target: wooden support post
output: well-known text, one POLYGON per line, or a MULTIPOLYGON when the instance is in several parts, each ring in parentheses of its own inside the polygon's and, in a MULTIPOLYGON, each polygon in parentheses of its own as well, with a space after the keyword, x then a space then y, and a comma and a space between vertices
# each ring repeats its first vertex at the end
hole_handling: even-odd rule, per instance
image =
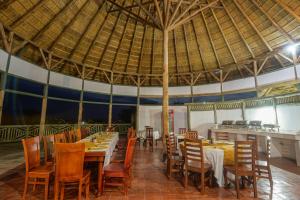
POLYGON ((277 108, 277 103, 276 98, 273 98, 273 107, 275 114, 275 124, 278 125, 279 125, 278 117, 277 108))
POLYGON ((194 103, 194 98, 193 89, 194 81, 194 77, 192 73, 191 77, 192 75, 191 80, 190 88, 191 90, 191 102, 194 103))
POLYGON ((47 77, 47 81, 45 86, 44 84, 44 88, 42 102, 42 106, 40 122, 39 135, 41 140, 42 135, 43 136, 45 128, 46 117, 47 105, 48 93, 48 89, 50 77, 50 69, 48 69, 47 77))
POLYGON ((108 123, 109 127, 112 127, 112 106, 113 90, 113 72, 111 72, 110 82, 111 86, 110 91, 110 95, 109 110, 108 123))
POLYGON ((190 115, 191 109, 189 105, 187 107, 187 120, 188 130, 191 130, 191 119, 190 115))
POLYGON ((224 100, 223 87, 223 79, 224 81, 223 76, 223 70, 220 70, 220 85, 221 95, 221 99, 222 103, 224 100))
POLYGON ((2 74, 1 80, 0 91, 0 126, 2 122, 3 106, 5 94, 5 90, 6 86, 8 72, 9 70, 11 57, 12 47, 14 36, 13 32, 10 33, 8 39, 6 36, 3 25, 0 22, 0 29, 2 40, 4 44, 3 44, 8 54, 7 62, 6 65, 5 70, 2 74))
POLYGON ((217 124, 218 123, 217 120, 217 111, 216 104, 213 105, 214 117, 214 123, 217 124))
POLYGON ((166 29, 164 30, 163 31, 163 59, 164 57, 163 66, 163 104, 162 108, 163 116, 163 137, 168 134, 169 128, 168 111, 169 113, 169 103, 168 86, 169 82, 168 65, 168 30, 166 29))
POLYGON ((141 81, 140 80, 140 76, 138 76, 137 92, 137 100, 136 115, 136 130, 138 133, 139 129, 139 119, 140 115, 139 117, 140 102, 140 85, 141 81))
POLYGON ((295 79, 296 81, 298 79, 297 68, 296 69, 298 61, 297 55, 295 50, 294 52, 293 50, 292 54, 293 60, 294 69, 295 79))
POLYGON ((78 128, 80 128, 82 123, 83 107, 83 100, 84 84, 85 72, 85 68, 83 67, 81 75, 82 81, 82 85, 80 95, 79 109, 78 116, 78 128))
POLYGON ((245 111, 245 104, 244 100, 241 104, 242 112, 242 119, 245 120, 246 120, 245 111))
POLYGON ((258 71, 257 61, 255 61, 253 62, 253 66, 254 70, 253 68, 254 74, 255 85, 256 93, 256 97, 258 97, 258 83, 257 79, 258 71))

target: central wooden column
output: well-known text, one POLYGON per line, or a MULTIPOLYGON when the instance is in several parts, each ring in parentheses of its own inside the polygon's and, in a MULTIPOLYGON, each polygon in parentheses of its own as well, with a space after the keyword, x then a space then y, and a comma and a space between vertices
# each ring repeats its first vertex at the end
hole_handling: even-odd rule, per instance
POLYGON ((167 135, 169 130, 168 111, 169 107, 169 103, 168 86, 169 82, 168 65, 168 31, 169 30, 165 29, 163 31, 163 55, 164 59, 163 68, 163 104, 162 108, 163 116, 163 136, 167 135))

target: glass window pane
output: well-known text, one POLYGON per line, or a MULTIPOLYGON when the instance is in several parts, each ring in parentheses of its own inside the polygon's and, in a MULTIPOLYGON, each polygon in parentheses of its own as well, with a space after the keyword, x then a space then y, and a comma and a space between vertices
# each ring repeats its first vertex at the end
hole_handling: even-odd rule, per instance
POLYGON ((102 94, 89 92, 84 92, 83 99, 85 101, 103 102, 109 103, 110 99, 110 95, 106 94, 102 94))
POLYGON ((118 123, 129 123, 133 124, 135 123, 136 107, 137 106, 125 106, 113 105, 112 110, 112 120, 113 124, 118 123))
POLYGON ((48 96, 52 97, 63 98, 67 99, 80 100, 80 92, 81 91, 75 90, 64 88, 53 86, 49 86, 48 92, 48 96))
POLYGON ((255 98, 257 94, 256 93, 255 91, 251 91, 253 92, 238 93, 232 94, 228 94, 224 95, 224 100, 226 101, 235 100, 246 99, 251 98, 255 98))
POLYGON ((79 103, 75 102, 60 101, 58 100, 48 99, 47 111, 46 115, 46 123, 50 124, 54 124, 59 123, 57 124, 69 123, 74 124, 72 123, 77 123, 78 119, 78 117, 79 103))
POLYGON ((117 103, 132 104, 136 104, 137 102, 137 97, 127 96, 122 96, 114 95, 113 98, 113 103, 117 103))
POLYGON ((144 104, 148 105, 146 104, 155 105, 162 105, 162 98, 147 98, 144 97, 140 98, 140 104, 144 104))
POLYGON ((222 100, 221 96, 195 96, 197 97, 193 97, 194 102, 217 102, 222 100))
POLYGON ((36 82, 28 80, 21 78, 16 77, 11 75, 8 75, 7 78, 7 82, 6 87, 7 89, 19 91, 31 93, 42 95, 43 95, 43 84, 36 82))
POLYGON ((26 125, 39 124, 40 122, 41 111, 42 105, 42 98, 34 97, 26 95, 14 94, 15 93, 6 92, 5 95, 3 107, 3 111, 2 124, 7 125, 12 124, 17 125, 26 125))
POLYGON ((180 97, 176 98, 169 98, 169 105, 184 105, 186 103, 191 103, 192 101, 191 97, 180 97))
POLYGON ((85 123, 108 123, 108 115, 109 105, 105 104, 100 104, 84 103, 83 106, 83 118, 82 118, 85 123))

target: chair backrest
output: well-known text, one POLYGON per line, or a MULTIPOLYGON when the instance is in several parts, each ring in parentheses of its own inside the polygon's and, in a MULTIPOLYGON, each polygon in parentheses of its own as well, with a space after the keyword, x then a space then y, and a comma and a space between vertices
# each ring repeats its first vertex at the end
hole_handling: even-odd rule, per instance
POLYGON ((133 127, 129 127, 131 128, 128 128, 127 137, 127 139, 131 138, 133 135, 133 127))
POLYGON ((76 142, 76 130, 72 130, 68 131, 65 135, 67 140, 67 142, 72 143, 76 142))
POLYGON ((229 140, 229 134, 226 132, 215 132, 216 140, 227 141, 229 140))
POLYGON ((86 138, 89 134, 89 130, 86 128, 81 128, 81 139, 86 138))
POLYGON ((258 147, 258 140, 256 135, 251 134, 247 134, 247 140, 250 141, 254 141, 255 155, 257 160, 258 158, 259 160, 258 147))
POLYGON ((56 175, 55 175, 58 180, 63 180, 68 181, 77 180, 83 177, 83 173, 85 150, 85 144, 83 143, 56 143, 55 146, 55 151, 56 167, 55 171, 56 175))
POLYGON ((234 153, 235 157, 235 168, 237 175, 239 174, 248 173, 250 172, 255 173, 255 146, 254 141, 235 141, 235 149, 234 153))
POLYGON ((153 138, 153 128, 151 127, 146 127, 146 138, 153 138))
POLYGON ((190 139, 198 139, 198 132, 196 131, 188 131, 186 132, 185 133, 185 138, 190 139))
POLYGON ((266 158, 267 164, 268 166, 270 162, 271 150, 271 140, 269 137, 266 141, 266 158))
POLYGON ((204 164, 203 147, 202 140, 196 139, 191 139, 185 138, 184 141, 184 149, 185 163, 185 167, 187 167, 187 169, 196 167, 202 169, 200 170, 204 172, 204 164))
POLYGON ((82 139, 82 133, 80 128, 78 128, 75 133, 76 140, 74 141, 78 141, 82 139))
POLYGON ((47 136, 43 136, 44 153, 45 161, 48 162, 46 161, 50 161, 52 160, 51 157, 52 159, 52 154, 54 151, 54 135, 49 135, 47 136))
POLYGON ((135 147, 135 145, 137 138, 130 138, 128 141, 126 152, 124 164, 125 168, 126 169, 128 170, 131 166, 133 158, 134 151, 135 147))
POLYGON ((59 134, 55 134, 54 137, 54 142, 57 143, 66 143, 66 134, 65 133, 61 133, 59 134))
POLYGON ((24 152, 24 156, 26 168, 26 172, 35 167, 41 166, 40 165, 40 141, 39 136, 34 137, 25 139, 22 139, 22 141, 24 152))
POLYGON ((176 141, 174 133, 170 133, 166 135, 165 136, 166 142, 167 152, 167 156, 170 158, 172 158, 173 155, 176 151, 176 141))
POLYGON ((187 130, 186 128, 179 128, 179 134, 183 135, 183 133, 184 135, 187 130))

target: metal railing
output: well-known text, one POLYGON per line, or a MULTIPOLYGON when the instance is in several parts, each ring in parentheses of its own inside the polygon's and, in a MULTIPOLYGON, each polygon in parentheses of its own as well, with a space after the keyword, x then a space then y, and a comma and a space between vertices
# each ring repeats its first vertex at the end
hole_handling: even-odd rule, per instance
MULTIPOLYGON (((18 142, 25 138, 37 136, 39 135, 39 130, 40 126, 38 125, 7 125, 5 126, 0 126, 0 143, 14 142, 18 142)), ((48 135, 55 134, 71 130, 78 128, 78 124, 46 124, 45 127, 43 135, 48 135)), ((108 126, 108 124, 84 124, 80 127, 88 129, 90 134, 97 133, 95 132, 105 131, 105 130, 108 126)), ((126 133, 128 128, 132 125, 130 124, 112 124, 115 130, 121 134, 126 133)))

